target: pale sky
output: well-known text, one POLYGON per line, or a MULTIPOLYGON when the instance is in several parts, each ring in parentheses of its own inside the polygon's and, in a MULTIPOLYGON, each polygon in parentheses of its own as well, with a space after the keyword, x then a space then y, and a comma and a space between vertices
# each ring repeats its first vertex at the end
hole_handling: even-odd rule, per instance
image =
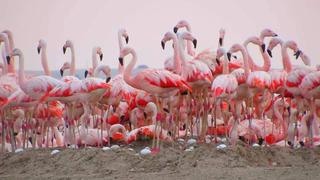
MULTIPOLYGON (((227 30, 225 43, 228 49, 233 43, 242 43, 248 36, 258 35, 263 28, 271 28, 285 40, 295 40, 303 51, 310 56, 313 64, 320 64, 319 44, 320 40, 320 20, 320 0, 210 0, 160 0, 156 1, 148 0, 93 0, 87 1, 68 0, 0 0, 0 30, 9 29, 14 33, 15 45, 24 52, 26 70, 41 70, 40 58, 36 50, 39 38, 47 41, 47 50, 50 69, 58 69, 66 60, 70 61, 70 54, 63 55, 62 47, 67 38, 74 42, 76 53, 77 68, 88 68, 91 64, 91 55, 92 47, 98 45, 102 47, 104 54, 104 63, 112 67, 117 67, 119 51, 118 52, 117 32, 119 28, 126 28, 130 37, 130 44, 138 53, 138 64, 145 64, 152 67, 162 68, 164 59, 172 53, 172 49, 167 47, 165 51, 161 50, 160 41, 166 31, 172 31, 173 26, 181 19, 189 21, 194 35, 198 40, 197 52, 207 48, 216 48, 219 28, 223 27, 227 30)), ((272 68, 281 67, 280 53, 277 47, 272 63, 272 68)), ((256 55, 259 51, 253 45, 249 51, 256 55)), ((253 56, 260 64, 262 60, 260 56, 253 56)), ((292 61, 296 64, 299 61, 292 61)))

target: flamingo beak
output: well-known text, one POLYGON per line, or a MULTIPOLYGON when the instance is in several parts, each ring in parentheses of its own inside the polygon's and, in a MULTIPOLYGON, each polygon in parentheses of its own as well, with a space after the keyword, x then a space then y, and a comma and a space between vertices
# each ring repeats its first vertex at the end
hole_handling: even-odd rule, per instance
POLYGON ((109 78, 106 78, 106 83, 109 83, 111 79, 111 77, 107 77, 109 78))
POLYGON ((216 57, 216 62, 218 65, 219 67, 220 65, 220 60, 217 58, 216 57))
POLYGON ((297 50, 296 54, 295 52, 294 55, 296 58, 297 60, 301 54, 301 50, 297 50))
POLYGON ((102 61, 103 57, 103 53, 101 53, 99 57, 100 57, 100 61, 102 61))
POLYGON ((161 41, 161 45, 163 50, 165 49, 165 42, 163 41, 161 41))
POLYGON ((274 57, 272 55, 272 51, 269 49, 267 49, 267 53, 268 53, 270 57, 274 57))
POLYGON ((60 74, 62 78, 64 72, 63 69, 60 69, 60 74))
POLYGON ((89 70, 85 70, 84 75, 85 78, 87 78, 89 72, 87 71, 89 70))
POLYGON ((264 43, 261 45, 261 48, 264 54, 266 46, 264 43))
POLYGON ((121 66, 123 66, 123 57, 119 57, 118 59, 121 66))
POLYGON ((129 40, 129 36, 125 37, 126 44, 128 44, 129 40))
POLYGON ((193 43, 195 49, 197 45, 197 39, 195 39, 192 41, 193 43))
POLYGON ((230 62, 231 59, 231 53, 229 52, 227 52, 227 57, 230 62))
POLYGON ((63 50, 64 55, 66 52, 66 47, 64 45, 63 50))
POLYGON ((146 120, 147 116, 147 113, 145 111, 144 113, 144 117, 146 120))
POLYGON ((222 46, 223 46, 223 40, 220 36, 219 41, 219 45, 222 46))
POLYGON ((173 29, 174 33, 177 33, 178 31, 178 27, 174 27, 173 29))
POLYGON ((40 53, 40 47, 37 47, 37 51, 39 55, 40 53))
POLYGON ((7 63, 9 66, 10 62, 10 58, 11 60, 10 56, 6 56, 7 63))
POLYGON ((274 34, 273 37, 277 37, 278 35, 279 34, 274 34))
POLYGON ((237 59, 237 56, 235 55, 231 56, 236 59, 237 59))

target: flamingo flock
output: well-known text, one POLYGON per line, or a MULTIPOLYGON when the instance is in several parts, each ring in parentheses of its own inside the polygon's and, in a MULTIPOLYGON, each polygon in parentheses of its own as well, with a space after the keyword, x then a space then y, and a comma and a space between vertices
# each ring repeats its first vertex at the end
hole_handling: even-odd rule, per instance
POLYGON ((112 78, 110 67, 105 64, 102 47, 96 46, 92 48, 92 66, 85 71, 83 80, 76 77, 76 47, 70 39, 61 46, 63 54, 71 54, 71 61, 63 64, 60 69, 61 78, 54 78, 48 66, 47 47, 46 40, 40 39, 37 48, 44 75, 34 76, 25 74, 24 64, 31 61, 24 58, 23 52, 14 45, 13 32, 6 30, 0 33, 0 46, 2 43, 2 55, 3 61, 0 65, 0 84, 1 152, 12 152, 19 148, 78 147, 94 146, 102 147, 120 143, 129 144, 136 141, 151 140, 153 152, 158 152, 162 141, 172 142, 193 137, 199 143, 225 144, 232 147, 242 142, 248 145, 263 146, 313 147, 320 144, 320 65, 313 66, 305 52, 301 50, 296 42, 291 40, 284 40, 273 31, 269 29, 262 30, 259 36, 251 36, 242 43, 236 43, 228 49, 224 46, 225 30, 220 28, 217 49, 206 49, 198 53, 196 47, 198 42, 192 33, 190 24, 183 19, 173 26, 173 31, 165 32, 160 42, 163 49, 168 48, 172 49, 172 56, 165 59, 163 68, 148 68, 132 73, 139 60, 136 50, 129 46, 129 33, 124 29, 118 30, 119 49, 118 68, 118 74, 112 78), (248 51, 249 43, 257 47, 263 59, 263 65, 258 65, 248 51), (297 60, 302 60, 304 65, 296 66, 292 65, 288 50, 291 51, 297 60), (271 69, 271 61, 282 61, 283 69, 271 69), (281 50, 281 56, 273 57, 274 48, 279 45, 281 50), (15 63, 19 64, 17 72, 15 68, 15 63), (172 41, 172 47, 165 44, 172 41), (65 75, 68 69, 70 74, 65 75))

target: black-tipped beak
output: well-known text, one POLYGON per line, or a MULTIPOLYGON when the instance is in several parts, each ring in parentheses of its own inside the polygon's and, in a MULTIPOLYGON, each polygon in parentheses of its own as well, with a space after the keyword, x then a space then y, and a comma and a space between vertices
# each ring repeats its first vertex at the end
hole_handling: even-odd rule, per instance
POLYGON ((197 39, 195 39, 192 41, 193 43, 195 49, 197 45, 197 39))
POLYGON ((274 34, 273 37, 277 37, 278 35, 279 34, 274 34))
POLYGON ((267 45, 263 44, 262 43, 261 48, 264 54, 265 50, 266 46, 267 45))
POLYGON ((123 59, 124 58, 120 57, 118 59, 121 66, 123 66, 123 59))
POLYGON ((102 52, 99 57, 100 57, 100 61, 102 61, 103 57, 103 56, 102 52))
POLYGON ((65 55, 66 51, 66 47, 63 47, 63 52, 65 55))
POLYGON ((170 113, 168 109, 167 108, 163 108, 163 111, 167 112, 165 113, 170 113))
POLYGON ((272 51, 269 49, 267 49, 267 53, 268 53, 270 57, 274 57, 272 55, 272 51))
POLYGON ((229 52, 227 52, 227 57, 230 62, 231 59, 231 53, 229 52))
POLYGON ((162 40, 161 42, 161 44, 163 51, 165 48, 165 44, 162 40))
POLYGON ((296 58, 297 59, 298 59, 301 53, 301 50, 297 50, 296 54, 295 52, 294 55, 296 58))
POLYGON ((10 56, 6 56, 7 63, 9 66, 10 62, 10 58, 11 60, 10 56))
POLYGON ((219 38, 219 45, 222 46, 223 46, 223 39, 221 38, 219 38))
POLYGON ((128 44, 129 40, 129 36, 125 37, 126 44, 128 44))
POLYGON ((173 29, 174 33, 177 33, 178 29, 178 27, 174 27, 173 29))
POLYGON ((109 78, 106 78, 106 83, 109 83, 111 79, 111 77, 107 77, 109 78))
POLYGON ((218 65, 219 67, 220 65, 220 60, 217 58, 216 57, 216 62, 218 65))
POLYGON ((236 59, 237 59, 237 56, 235 55, 231 56, 236 59))
POLYGON ((143 113, 144 115, 145 120, 147 117, 147 113, 146 112, 143 113))
POLYGON ((37 47, 37 51, 39 55, 40 53, 40 47, 37 47))
POLYGON ((84 78, 87 78, 88 74, 88 70, 85 70, 84 74, 84 78))
POLYGON ((63 75, 64 71, 61 69, 60 68, 60 72, 61 78, 63 75))

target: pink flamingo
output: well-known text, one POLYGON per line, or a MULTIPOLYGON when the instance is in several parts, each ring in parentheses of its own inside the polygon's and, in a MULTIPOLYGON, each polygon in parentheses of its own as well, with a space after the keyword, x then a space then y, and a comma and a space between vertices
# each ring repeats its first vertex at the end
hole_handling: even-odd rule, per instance
POLYGON ((41 61, 44 71, 45 75, 50 76, 51 76, 51 71, 49 69, 47 58, 47 54, 46 52, 47 46, 46 42, 42 39, 38 41, 40 42, 39 43, 37 49, 38 54, 42 53, 41 54, 41 61))
POLYGON ((120 64, 123 65, 123 58, 129 54, 133 55, 132 59, 124 71, 124 80, 131 86, 135 88, 143 90, 149 92, 149 93, 158 97, 168 97, 176 94, 180 90, 184 91, 186 90, 191 91, 191 87, 179 76, 172 73, 168 71, 160 69, 145 69, 141 71, 134 77, 132 77, 131 73, 137 61, 137 57, 136 53, 133 48, 128 47, 124 47, 121 51, 119 59, 120 64))
POLYGON ((88 74, 91 76, 95 75, 94 74, 94 72, 96 68, 98 65, 97 54, 99 57, 101 62, 103 58, 103 55, 101 47, 95 46, 97 47, 93 47, 92 54, 92 68, 89 68, 89 69, 85 71, 85 73, 84 77, 86 78, 88 74))

